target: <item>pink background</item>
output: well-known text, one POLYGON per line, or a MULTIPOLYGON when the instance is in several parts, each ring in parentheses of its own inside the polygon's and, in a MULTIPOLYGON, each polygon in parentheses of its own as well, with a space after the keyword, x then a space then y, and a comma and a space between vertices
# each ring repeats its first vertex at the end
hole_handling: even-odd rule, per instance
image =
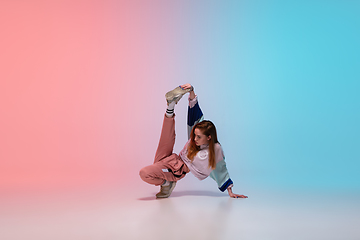
POLYGON ((176 49, 175 45, 177 17, 151 3, 132 1, 1 1, 0 6, 1 33, 0 43, 1 53, 0 62, 1 72, 0 104, 1 116, 0 187, 8 192, 29 189, 65 189, 113 183, 118 185, 140 180, 137 172, 141 167, 151 163, 156 148, 161 126, 161 119, 166 107, 164 93, 181 83, 188 82, 174 72, 176 49), (160 19, 169 18, 175 19, 172 25, 160 19), (151 7, 156 13, 148 11, 151 7))

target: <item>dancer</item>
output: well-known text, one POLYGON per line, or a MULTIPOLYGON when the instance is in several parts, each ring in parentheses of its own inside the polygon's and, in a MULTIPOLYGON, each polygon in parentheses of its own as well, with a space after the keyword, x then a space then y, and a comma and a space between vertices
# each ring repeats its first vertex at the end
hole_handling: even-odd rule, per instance
POLYGON ((156 198, 166 198, 170 196, 177 182, 190 172, 201 181, 209 176, 216 181, 219 190, 223 192, 227 190, 230 197, 235 198, 247 198, 247 196, 236 194, 232 192, 233 182, 228 173, 222 148, 217 138, 216 129, 213 123, 207 120, 203 120, 203 114, 198 103, 197 97, 191 84, 184 84, 165 94, 168 106, 165 114, 159 144, 155 156, 154 163, 141 169, 139 173, 140 177, 146 182, 157 186, 161 184, 160 192, 156 194, 156 198), (189 92, 188 123, 188 135, 189 139, 182 150, 179 155, 173 153, 173 149, 175 141, 175 119, 174 108, 183 95, 189 92))

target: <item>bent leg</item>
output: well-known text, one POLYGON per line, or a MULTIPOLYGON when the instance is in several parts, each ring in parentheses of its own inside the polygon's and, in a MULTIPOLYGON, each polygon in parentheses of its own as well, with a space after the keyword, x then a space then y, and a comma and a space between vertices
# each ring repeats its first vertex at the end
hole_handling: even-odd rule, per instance
POLYGON ((173 152, 173 146, 174 148, 176 134, 175 133, 175 118, 174 120, 175 114, 173 117, 169 118, 165 116, 164 117, 162 129, 160 138, 157 150, 155 156, 154 163, 158 162, 164 158, 170 156, 173 152))
POLYGON ((167 157, 166 157, 160 161, 153 164, 145 167, 140 170, 139 174, 142 180, 150 184, 155 185, 159 185, 163 184, 166 180, 170 182, 173 181, 178 181, 184 177, 190 171, 186 165, 177 154, 173 154, 167 157))
POLYGON ((142 180, 148 183, 156 186, 161 185, 166 181, 164 180, 171 181, 176 181, 176 179, 174 175, 170 172, 168 172, 168 169, 163 166, 163 165, 159 163, 154 163, 156 164, 150 165, 145 167, 140 170, 139 174, 142 180))

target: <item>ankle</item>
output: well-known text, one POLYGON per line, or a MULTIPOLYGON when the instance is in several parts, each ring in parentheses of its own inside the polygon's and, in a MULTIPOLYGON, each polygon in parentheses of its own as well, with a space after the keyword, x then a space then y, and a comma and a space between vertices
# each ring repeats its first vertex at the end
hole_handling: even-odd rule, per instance
POLYGON ((171 102, 168 106, 166 110, 166 117, 170 118, 173 117, 174 113, 175 102, 171 102))
POLYGON ((169 186, 170 184, 170 182, 166 180, 164 180, 164 183, 160 186, 169 186))

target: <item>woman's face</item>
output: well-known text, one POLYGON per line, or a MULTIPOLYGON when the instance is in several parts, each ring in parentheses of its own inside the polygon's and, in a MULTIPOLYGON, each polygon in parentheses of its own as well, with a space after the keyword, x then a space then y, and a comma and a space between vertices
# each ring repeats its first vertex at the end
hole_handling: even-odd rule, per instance
POLYGON ((208 136, 204 135, 200 129, 196 128, 194 131, 194 136, 195 134, 194 140, 196 145, 198 146, 206 144, 209 144, 209 140, 211 139, 211 136, 208 136))

